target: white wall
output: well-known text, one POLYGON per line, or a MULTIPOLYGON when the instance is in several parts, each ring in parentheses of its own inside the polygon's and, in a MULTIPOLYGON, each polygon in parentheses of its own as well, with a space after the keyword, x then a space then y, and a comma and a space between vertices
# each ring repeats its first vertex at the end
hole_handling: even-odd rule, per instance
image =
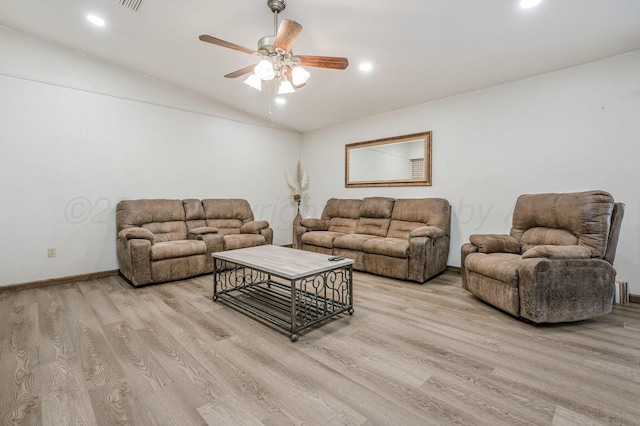
POLYGON ((440 100, 307 133, 303 137, 303 153, 310 176, 309 200, 303 208, 303 217, 319 216, 328 197, 357 198, 375 195, 397 197, 445 197, 453 207, 451 246, 448 265, 460 266, 460 247, 473 233, 509 233, 511 214, 517 196, 524 193, 565 192, 599 189, 609 191, 616 199, 627 204, 615 265, 620 279, 629 281, 631 293, 640 294, 640 227, 640 166, 640 51, 631 53, 450 98, 440 100), (405 188, 344 188, 344 144, 419 132, 433 130, 433 186, 405 188))
POLYGON ((282 174, 285 169, 293 170, 301 152, 301 134, 276 128, 267 122, 182 90, 0 26, 0 137, 0 224, 0 286, 116 269, 115 236, 115 206, 119 200, 137 198, 211 198, 236 197, 249 199, 257 219, 269 221, 274 229, 274 244, 291 243, 291 225, 295 212, 282 174), (47 258, 47 248, 57 248, 57 257, 47 258))

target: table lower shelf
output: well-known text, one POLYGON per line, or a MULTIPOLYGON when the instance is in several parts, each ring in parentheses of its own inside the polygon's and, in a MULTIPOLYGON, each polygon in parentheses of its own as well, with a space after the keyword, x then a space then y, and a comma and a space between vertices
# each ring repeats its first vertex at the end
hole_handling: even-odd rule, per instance
POLYGON ((214 301, 220 300, 241 311, 252 315, 289 332, 292 341, 296 341, 300 331, 327 319, 345 312, 353 315, 351 266, 288 282, 281 282, 263 272, 241 267, 214 273, 214 301))

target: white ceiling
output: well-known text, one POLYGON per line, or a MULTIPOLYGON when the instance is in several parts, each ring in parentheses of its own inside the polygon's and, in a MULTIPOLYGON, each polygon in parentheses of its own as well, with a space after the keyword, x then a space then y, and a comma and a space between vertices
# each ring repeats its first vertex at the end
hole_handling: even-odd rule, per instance
POLYGON ((207 34, 256 50, 259 38, 273 33, 273 16, 265 0, 143 0, 138 11, 134 12, 120 4, 121 0, 0 0, 0 23, 59 43, 193 91, 278 124, 301 132, 483 88, 640 49, 640 0, 545 0, 535 9, 520 9, 517 0, 287 0, 287 7, 280 17, 298 21, 304 28, 294 45, 294 53, 302 55, 341 56, 349 58, 350 66, 345 71, 308 68, 312 75, 306 86, 287 96, 287 105, 272 108, 270 116, 268 93, 256 91, 243 84, 243 78, 227 79, 222 76, 257 61, 255 56, 198 41, 198 35, 207 34), (99 14, 108 22, 104 28, 96 28, 84 18, 87 13, 99 14), (373 71, 364 74, 357 65, 365 60, 373 63, 373 71))

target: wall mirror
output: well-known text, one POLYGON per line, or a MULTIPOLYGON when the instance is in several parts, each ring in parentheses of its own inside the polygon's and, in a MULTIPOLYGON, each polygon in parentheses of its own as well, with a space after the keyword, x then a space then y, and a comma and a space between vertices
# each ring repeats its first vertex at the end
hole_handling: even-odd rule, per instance
POLYGON ((345 145, 345 187, 394 186, 431 186, 431 132, 425 132, 350 144, 345 145))

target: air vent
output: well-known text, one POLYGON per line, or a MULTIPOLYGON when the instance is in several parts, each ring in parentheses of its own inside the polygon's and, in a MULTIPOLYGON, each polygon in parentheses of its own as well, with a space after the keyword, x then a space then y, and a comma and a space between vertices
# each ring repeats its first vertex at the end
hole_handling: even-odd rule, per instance
POLYGON ((142 2, 142 0, 118 0, 119 3, 125 7, 134 11, 138 11, 139 8, 142 2))

